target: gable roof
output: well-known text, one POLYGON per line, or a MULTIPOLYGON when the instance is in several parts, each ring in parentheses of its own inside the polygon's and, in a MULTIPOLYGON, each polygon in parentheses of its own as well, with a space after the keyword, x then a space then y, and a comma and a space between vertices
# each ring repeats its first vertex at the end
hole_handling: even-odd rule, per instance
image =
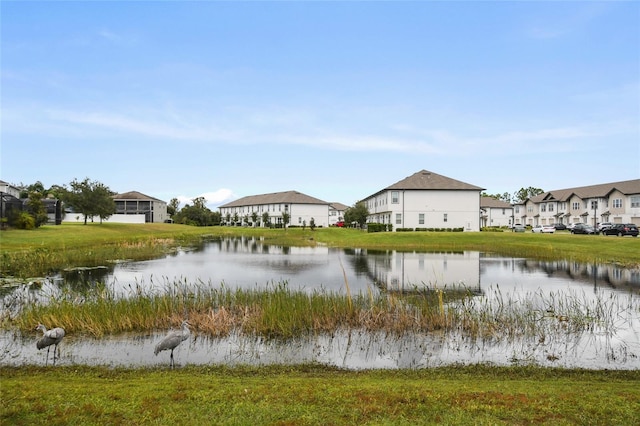
POLYGON ((219 206, 219 208, 236 207, 255 205, 274 204, 279 204, 283 203, 290 204, 319 204, 328 205, 329 203, 296 191, 284 191, 286 192, 281 192, 266 194, 247 196, 219 206))
POLYGON ((399 181, 373 194, 366 198, 370 198, 385 191, 392 190, 462 190, 481 191, 485 189, 483 188, 460 181, 441 175, 428 171, 423 169, 406 178, 399 181))
POLYGON ((344 211, 350 207, 348 206, 338 202, 331 202, 330 204, 329 202, 330 208, 332 208, 338 211, 344 211))
POLYGON ((492 197, 481 197, 480 202, 480 207, 483 208, 512 208, 511 204, 498 199, 496 199, 492 197))
POLYGON ((114 195, 113 198, 115 200, 126 200, 151 201, 164 202, 164 201, 144 194, 137 191, 132 191, 128 192, 114 195))
POLYGON ((572 188, 548 191, 530 198, 531 202, 538 203, 548 201, 558 201, 563 202, 568 201, 574 194, 582 199, 595 198, 602 198, 606 197, 612 192, 616 190, 625 195, 640 194, 640 178, 634 180, 624 181, 572 188))

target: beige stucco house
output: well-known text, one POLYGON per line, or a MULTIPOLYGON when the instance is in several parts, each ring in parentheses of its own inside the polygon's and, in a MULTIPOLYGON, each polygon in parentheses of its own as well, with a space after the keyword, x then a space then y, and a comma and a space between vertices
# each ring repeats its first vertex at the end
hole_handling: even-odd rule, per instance
POLYGON ((594 226, 601 222, 624 223, 634 223, 640 226, 640 179, 631 180, 580 187, 548 191, 529 199, 522 203, 514 205, 515 222, 533 226, 560 223, 566 224, 577 223, 586 223, 594 226))

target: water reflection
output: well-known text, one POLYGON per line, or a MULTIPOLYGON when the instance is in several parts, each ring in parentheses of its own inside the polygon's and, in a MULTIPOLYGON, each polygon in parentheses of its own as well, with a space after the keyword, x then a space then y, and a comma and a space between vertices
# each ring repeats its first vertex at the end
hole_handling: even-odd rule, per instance
POLYGON ((287 281, 292 288, 311 290, 322 288, 329 291, 344 292, 347 284, 352 292, 363 291, 406 292, 428 288, 449 288, 463 286, 480 294, 483 287, 493 284, 518 286, 528 291, 534 291, 539 288, 554 290, 560 288, 583 289, 587 286, 622 291, 640 292, 640 268, 625 268, 612 264, 586 264, 566 260, 554 261, 540 261, 523 258, 503 257, 472 251, 430 253, 355 249, 336 249, 325 247, 291 247, 267 244, 262 239, 237 237, 212 240, 194 248, 182 249, 158 259, 139 262, 124 262, 97 268, 80 268, 56 274, 48 279, 58 285, 65 284, 73 291, 80 291, 98 283, 107 283, 126 293, 132 285, 161 290, 175 280, 245 288, 265 287, 272 282, 287 281))
MULTIPOLYGON (((454 332, 398 335, 357 331, 339 331, 330 335, 315 335, 289 340, 285 342, 235 334, 224 338, 212 338, 196 334, 177 348, 174 354, 177 367, 188 365, 257 365, 317 363, 351 369, 410 369, 462 364, 489 364, 501 366, 531 364, 553 367, 598 369, 640 369, 637 340, 630 344, 622 339, 598 334, 558 336, 544 340, 522 337, 498 341, 466 338, 454 332)), ((116 367, 169 366, 169 355, 165 352, 154 357, 153 347, 165 334, 152 334, 107 336, 101 339, 66 337, 64 343, 60 345, 61 353, 56 365, 98 365, 116 367)), ((36 350, 33 336, 21 336, 18 332, 0 332, 0 365, 11 366, 44 364, 44 352, 36 350)))
MULTIPOLYGON (((111 263, 102 267, 67 270, 29 284, 4 287, 2 294, 2 313, 14 315, 22 305, 46 302, 64 292, 71 293, 79 300, 99 286, 106 286, 125 298, 139 291, 166 291, 176 282, 212 287, 267 288, 272 282, 287 281, 291 289, 345 293, 348 284, 350 292, 402 294, 433 289, 468 289, 482 299, 524 301, 533 308, 543 311, 556 294, 569 294, 572 300, 587 306, 592 299, 609 300, 613 297, 637 297, 640 293, 640 268, 624 268, 611 264, 583 264, 565 260, 547 261, 507 257, 472 251, 434 253, 316 247, 290 247, 267 244, 259 238, 227 238, 210 241, 149 261, 111 263)), ((310 336, 286 342, 269 341, 259 338, 234 335, 219 339, 198 335, 175 353, 177 364, 257 364, 317 362, 349 368, 413 368, 462 363, 488 362, 503 365, 532 362, 542 365, 593 368, 640 368, 640 312, 632 310, 621 300, 609 317, 617 321, 602 332, 576 333, 549 333, 544 339, 520 337, 496 341, 470 339, 455 333, 408 334, 400 336, 354 331, 340 331, 331 335, 310 336)), ((68 336, 63 344, 60 364, 72 364, 140 366, 168 364, 168 357, 153 356, 153 346, 160 337, 154 334, 110 336, 99 340, 68 336)), ((14 331, 0 332, 0 365, 40 364, 44 355, 35 349, 35 334, 22 336, 14 331)))

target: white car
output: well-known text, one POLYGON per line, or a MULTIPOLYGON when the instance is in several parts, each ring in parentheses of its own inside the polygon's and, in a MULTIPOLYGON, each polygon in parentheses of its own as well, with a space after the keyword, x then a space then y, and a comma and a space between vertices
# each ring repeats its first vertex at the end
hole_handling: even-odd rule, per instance
POLYGON ((597 230, 600 232, 601 232, 606 229, 611 228, 613 225, 613 223, 609 222, 606 222, 598 224, 597 230))
POLYGON ((556 228, 552 225, 538 225, 534 227, 533 226, 532 231, 534 233, 554 233, 556 228))

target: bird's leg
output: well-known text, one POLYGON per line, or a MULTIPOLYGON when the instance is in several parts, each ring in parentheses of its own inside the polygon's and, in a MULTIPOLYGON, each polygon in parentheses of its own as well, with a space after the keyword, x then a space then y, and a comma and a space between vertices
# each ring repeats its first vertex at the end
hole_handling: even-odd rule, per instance
POLYGON ((171 350, 170 359, 170 367, 173 368, 174 368, 174 362, 173 349, 171 350))
POLYGON ((54 347, 53 361, 53 365, 55 365, 56 361, 56 352, 58 348, 58 347, 57 343, 54 347))

